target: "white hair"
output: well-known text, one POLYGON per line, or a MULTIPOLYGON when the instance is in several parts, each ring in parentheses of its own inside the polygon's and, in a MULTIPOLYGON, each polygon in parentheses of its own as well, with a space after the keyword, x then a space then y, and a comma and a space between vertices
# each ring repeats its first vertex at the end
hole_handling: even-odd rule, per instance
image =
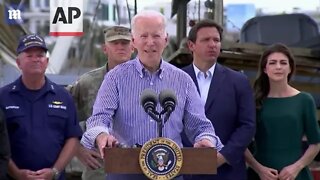
POLYGON ((135 15, 132 19, 131 24, 131 32, 133 36, 136 26, 137 19, 138 19, 142 17, 147 17, 151 18, 149 17, 160 18, 162 22, 162 24, 163 32, 166 33, 166 29, 165 31, 166 25, 166 19, 164 15, 157 11, 153 10, 145 10, 141 11, 135 15))

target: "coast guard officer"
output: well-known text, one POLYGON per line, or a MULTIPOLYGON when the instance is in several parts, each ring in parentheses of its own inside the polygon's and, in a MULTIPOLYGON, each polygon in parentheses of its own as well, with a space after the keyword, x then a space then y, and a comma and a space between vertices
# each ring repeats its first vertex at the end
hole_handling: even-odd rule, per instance
POLYGON ((81 129, 78 124, 75 107, 72 98, 65 89, 50 81, 44 74, 48 64, 48 58, 46 57, 47 47, 43 38, 35 34, 31 34, 21 37, 17 50, 17 57, 16 62, 22 74, 19 78, 12 83, 0 89, 0 108, 4 111, 6 119, 11 150, 11 158, 9 162, 8 171, 10 177, 16 179, 65 179, 63 170, 73 156, 79 144, 79 138, 82 134, 81 129))

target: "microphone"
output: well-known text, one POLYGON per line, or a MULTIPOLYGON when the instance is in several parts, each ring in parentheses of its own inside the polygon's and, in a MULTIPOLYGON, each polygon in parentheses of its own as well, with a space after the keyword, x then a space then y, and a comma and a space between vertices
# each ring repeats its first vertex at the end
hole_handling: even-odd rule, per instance
POLYGON ((159 119, 156 113, 155 109, 158 102, 158 97, 155 91, 153 90, 148 88, 143 91, 140 98, 140 102, 144 109, 147 114, 151 116, 151 117, 157 121, 159 121, 159 119))
POLYGON ((159 95, 159 99, 160 103, 164 110, 164 114, 165 112, 169 113, 167 115, 169 116, 175 109, 176 104, 177 100, 176 96, 174 91, 169 89, 164 89, 166 90, 161 91, 159 95))

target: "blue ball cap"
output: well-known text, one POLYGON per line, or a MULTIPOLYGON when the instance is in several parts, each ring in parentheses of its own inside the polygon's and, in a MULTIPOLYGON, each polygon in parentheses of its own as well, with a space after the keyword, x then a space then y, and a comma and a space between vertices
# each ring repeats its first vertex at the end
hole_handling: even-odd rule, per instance
POLYGON ((28 34, 30 35, 25 35, 20 38, 18 47, 17 48, 17 52, 18 54, 32 47, 38 47, 44 49, 46 52, 48 49, 44 40, 42 37, 36 34, 28 34))

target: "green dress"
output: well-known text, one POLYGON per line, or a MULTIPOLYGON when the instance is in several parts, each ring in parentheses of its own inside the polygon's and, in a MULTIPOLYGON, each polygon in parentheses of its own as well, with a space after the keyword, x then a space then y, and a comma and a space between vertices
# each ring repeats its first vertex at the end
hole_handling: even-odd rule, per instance
MULTIPOLYGON (((257 127, 255 139, 256 143, 256 148, 255 157, 257 161, 266 166, 277 169, 280 174, 281 169, 295 162, 303 155, 302 140, 303 135, 306 135, 309 144, 320 143, 320 133, 316 115, 316 107, 313 99, 311 95, 304 92, 302 92, 294 96, 282 98, 267 98, 264 100, 262 109, 257 112, 257 127)), ((297 177, 296 180, 309 180, 313 179, 311 174, 308 168, 304 168, 297 177)))

